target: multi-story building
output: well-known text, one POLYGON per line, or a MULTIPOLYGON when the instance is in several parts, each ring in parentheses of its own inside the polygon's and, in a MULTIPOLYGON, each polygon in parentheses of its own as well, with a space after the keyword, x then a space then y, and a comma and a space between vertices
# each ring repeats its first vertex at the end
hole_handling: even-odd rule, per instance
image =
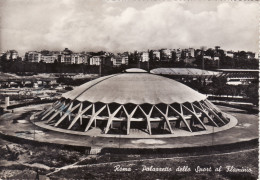
POLYGON ((149 53, 147 52, 142 52, 141 55, 141 60, 142 62, 146 62, 149 61, 149 53))
POLYGON ((62 63, 66 62, 64 60, 64 54, 63 56, 62 54, 58 56, 58 62, 62 63))
POLYGON ((181 54, 183 52, 179 49, 174 49, 173 52, 174 52, 176 57, 176 61, 180 61, 181 58, 181 54))
POLYGON ((77 55, 79 56, 78 61, 77 59, 75 63, 78 64, 88 64, 89 56, 86 54, 80 53, 82 54, 77 55))
POLYGON ((156 50, 157 51, 153 51, 153 58, 154 60, 158 60, 159 61, 161 57, 161 55, 160 51, 156 50))
POLYGON ((61 63, 70 64, 74 64, 75 62, 75 58, 72 57, 73 53, 72 51, 67 48, 66 48, 60 53, 62 54, 58 55, 58 61, 61 63))
POLYGON ((61 55, 58 55, 58 60, 60 63, 71 64, 80 64, 85 63, 83 64, 88 64, 88 54, 87 56, 84 52, 80 53, 74 53, 70 50, 68 48, 64 48, 66 49, 64 50, 59 54, 61 55))
POLYGON ((227 80, 226 84, 231 85, 248 85, 252 83, 257 82, 259 78, 259 70, 255 69, 256 70, 252 69, 218 69, 219 72, 220 70, 221 76, 221 77, 225 77, 227 80))
POLYGON ((58 57, 59 56, 54 55, 41 55, 41 61, 47 63, 54 63, 56 59, 57 61, 58 57))
POLYGON ((118 56, 113 56, 112 55, 111 60, 113 64, 113 66, 115 66, 128 65, 128 56, 124 55, 116 55, 118 56))
POLYGON ((184 58, 194 58, 195 56, 195 52, 194 48, 191 48, 187 49, 183 49, 182 51, 184 58))
POLYGON ((18 57, 18 52, 15 50, 7 50, 9 51, 5 52, 3 56, 5 57, 5 60, 16 60, 18 57))
POLYGON ((74 63, 72 57, 72 55, 61 55, 65 57, 63 59, 65 60, 63 60, 65 64, 73 64, 74 63))
POLYGON ((76 64, 82 64, 83 63, 83 59, 81 55, 79 54, 74 54, 73 53, 72 58, 74 58, 75 65, 76 64))
POLYGON ((30 52, 26 52, 25 55, 25 61, 31 62, 35 62, 39 63, 41 60, 41 53, 36 51, 28 51, 30 52))
POLYGON ((117 56, 115 55, 111 57, 111 60, 114 67, 116 66, 120 66, 122 63, 122 59, 119 57, 121 56, 117 56))
POLYGON ((195 49, 193 48, 189 48, 189 57, 195 57, 195 49))
POLYGON ((16 50, 12 50, 10 51, 11 53, 11 59, 14 60, 18 58, 18 52, 16 50))
POLYGON ((171 59, 172 59, 172 51, 169 49, 162 49, 161 52, 161 60, 164 60, 162 61, 167 60, 167 61, 171 59))
POLYGON ((94 56, 90 57, 89 61, 89 65, 95 65, 99 66, 101 61, 101 56, 94 56))
POLYGON ((72 54, 71 57, 71 64, 81 64, 82 62, 82 60, 79 56, 79 54, 72 54))
POLYGON ((74 64, 75 62, 75 57, 74 59, 73 55, 68 55, 62 54, 58 56, 58 60, 60 63, 69 64, 74 64))
POLYGON ((122 56, 122 64, 128 65, 128 56, 122 56))

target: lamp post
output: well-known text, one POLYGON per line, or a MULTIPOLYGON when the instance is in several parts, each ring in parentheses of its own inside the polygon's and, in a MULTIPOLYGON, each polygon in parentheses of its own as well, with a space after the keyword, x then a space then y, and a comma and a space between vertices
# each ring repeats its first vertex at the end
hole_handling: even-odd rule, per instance
POLYGON ((213 128, 212 139, 212 146, 214 143, 214 126, 213 124, 213 128))
POLYGON ((35 139, 35 116, 33 116, 33 120, 34 128, 34 141, 35 139))
MULTIPOLYGON (((121 125, 122 121, 120 124, 120 128, 119 139, 119 149, 120 147, 120 142, 122 130, 122 123, 121 125)), ((121 111, 120 115, 120 119, 121 118, 123 111, 121 111)))
POLYGON ((99 64, 100 62, 99 67, 99 75, 101 78, 102 65, 102 60, 100 56, 100 59, 99 64))
POLYGON ((150 67, 149 60, 150 62, 149 52, 149 48, 148 50, 148 73, 149 71, 150 67))
POLYGON ((202 56, 202 68, 204 71, 204 56, 202 56))
POLYGON ((204 47, 201 47, 201 51, 202 59, 202 68, 204 71, 204 47))

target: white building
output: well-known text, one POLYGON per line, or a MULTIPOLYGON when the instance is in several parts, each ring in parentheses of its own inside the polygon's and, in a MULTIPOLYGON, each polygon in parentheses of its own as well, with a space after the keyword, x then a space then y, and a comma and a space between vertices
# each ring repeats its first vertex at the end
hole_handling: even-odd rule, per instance
POLYGON ((128 65, 128 56, 126 56, 122 55, 124 56, 117 55, 119 56, 115 56, 111 57, 111 60, 113 64, 113 66, 114 66, 128 65))
POLYGON ((216 61, 220 60, 218 56, 216 57, 214 57, 213 60, 216 61))
POLYGON ((225 56, 233 58, 234 57, 234 53, 231 51, 224 51, 225 55, 225 56))
POLYGON ((82 64, 83 62, 83 56, 82 56, 79 54, 73 54, 71 55, 72 59, 72 62, 75 64, 82 64))
POLYGON ((101 59, 101 57, 99 56, 94 56, 90 58, 89 65, 100 65, 101 59))
POLYGON ((209 56, 204 55, 203 58, 204 59, 212 60, 212 58, 213 57, 209 56))
POLYGON ((45 62, 46 63, 54 63, 56 59, 57 60, 59 58, 55 55, 41 55, 41 61, 45 62))
POLYGON ((191 57, 195 57, 195 49, 193 48, 189 48, 189 56, 191 57))
POLYGON ((30 51, 26 53, 25 56, 26 60, 29 62, 40 62, 41 60, 41 53, 34 51, 30 51))
POLYGON ((179 49, 174 50, 176 49, 172 50, 175 52, 176 56, 176 61, 180 61, 181 55, 181 50, 179 49))
POLYGON ((153 51, 153 55, 156 59, 160 60, 160 51, 153 51))
POLYGON ((59 62, 67 64, 73 64, 72 58, 71 55, 62 54, 61 56, 60 54, 58 60, 59 58, 59 62))
MULTIPOLYGON (((78 64, 84 63, 82 64, 88 64, 88 58, 89 56, 85 54, 81 54, 79 55, 78 64)), ((76 61, 76 63, 77 63, 77 62, 76 61)))
POLYGON ((143 52, 141 55, 141 60, 142 62, 146 62, 149 61, 149 53, 147 52, 143 52))
POLYGON ((58 60, 60 63, 71 64, 75 64, 75 56, 73 52, 67 48, 66 48, 60 53, 62 54, 58 55, 58 60))
POLYGON ((122 64, 128 65, 128 56, 122 56, 122 64))
POLYGON ((7 61, 8 60, 14 60, 18 58, 18 52, 15 50, 9 50, 4 54, 7 61))
POLYGON ((87 60, 87 56, 82 55, 78 54, 63 54, 58 56, 60 57, 58 58, 61 63, 70 64, 77 64, 88 63, 86 62, 87 60))
POLYGON ((162 52, 167 58, 172 58, 172 51, 169 49, 163 49, 162 52))

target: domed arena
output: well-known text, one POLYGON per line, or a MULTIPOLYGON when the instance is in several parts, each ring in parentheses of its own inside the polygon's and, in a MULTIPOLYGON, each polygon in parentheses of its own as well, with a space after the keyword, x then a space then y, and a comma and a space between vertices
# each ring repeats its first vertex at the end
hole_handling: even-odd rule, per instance
POLYGON ((39 114, 38 118, 47 125, 59 128, 87 133, 92 130, 98 129, 100 134, 115 134, 130 135, 138 131, 149 135, 174 134, 178 133, 180 129, 192 134, 196 132, 205 131, 209 128, 213 127, 216 129, 228 124, 230 120, 226 114, 208 100, 206 96, 177 81, 157 75, 152 74, 140 69, 127 69, 124 73, 115 74, 98 78, 77 87, 73 90, 63 94, 61 98, 39 114))

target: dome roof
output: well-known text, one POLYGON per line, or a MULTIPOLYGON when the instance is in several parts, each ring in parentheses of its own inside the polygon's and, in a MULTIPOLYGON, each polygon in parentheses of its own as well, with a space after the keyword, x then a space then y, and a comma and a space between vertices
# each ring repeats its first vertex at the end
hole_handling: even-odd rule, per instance
POLYGON ((96 102, 125 104, 129 103, 138 104, 158 104, 162 103, 166 104, 179 103, 199 101, 206 99, 205 95, 201 94, 187 86, 181 83, 171 79, 160 76, 147 73, 136 73, 132 72, 130 73, 124 73, 111 75, 102 77, 86 83, 82 85, 77 87, 73 90, 66 93, 61 96, 67 99, 76 100, 83 102, 86 101, 94 103, 96 102))
POLYGON ((136 68, 129 68, 131 69, 126 69, 125 72, 129 72, 134 73, 132 72, 139 73, 147 73, 147 71, 142 69, 136 68))

